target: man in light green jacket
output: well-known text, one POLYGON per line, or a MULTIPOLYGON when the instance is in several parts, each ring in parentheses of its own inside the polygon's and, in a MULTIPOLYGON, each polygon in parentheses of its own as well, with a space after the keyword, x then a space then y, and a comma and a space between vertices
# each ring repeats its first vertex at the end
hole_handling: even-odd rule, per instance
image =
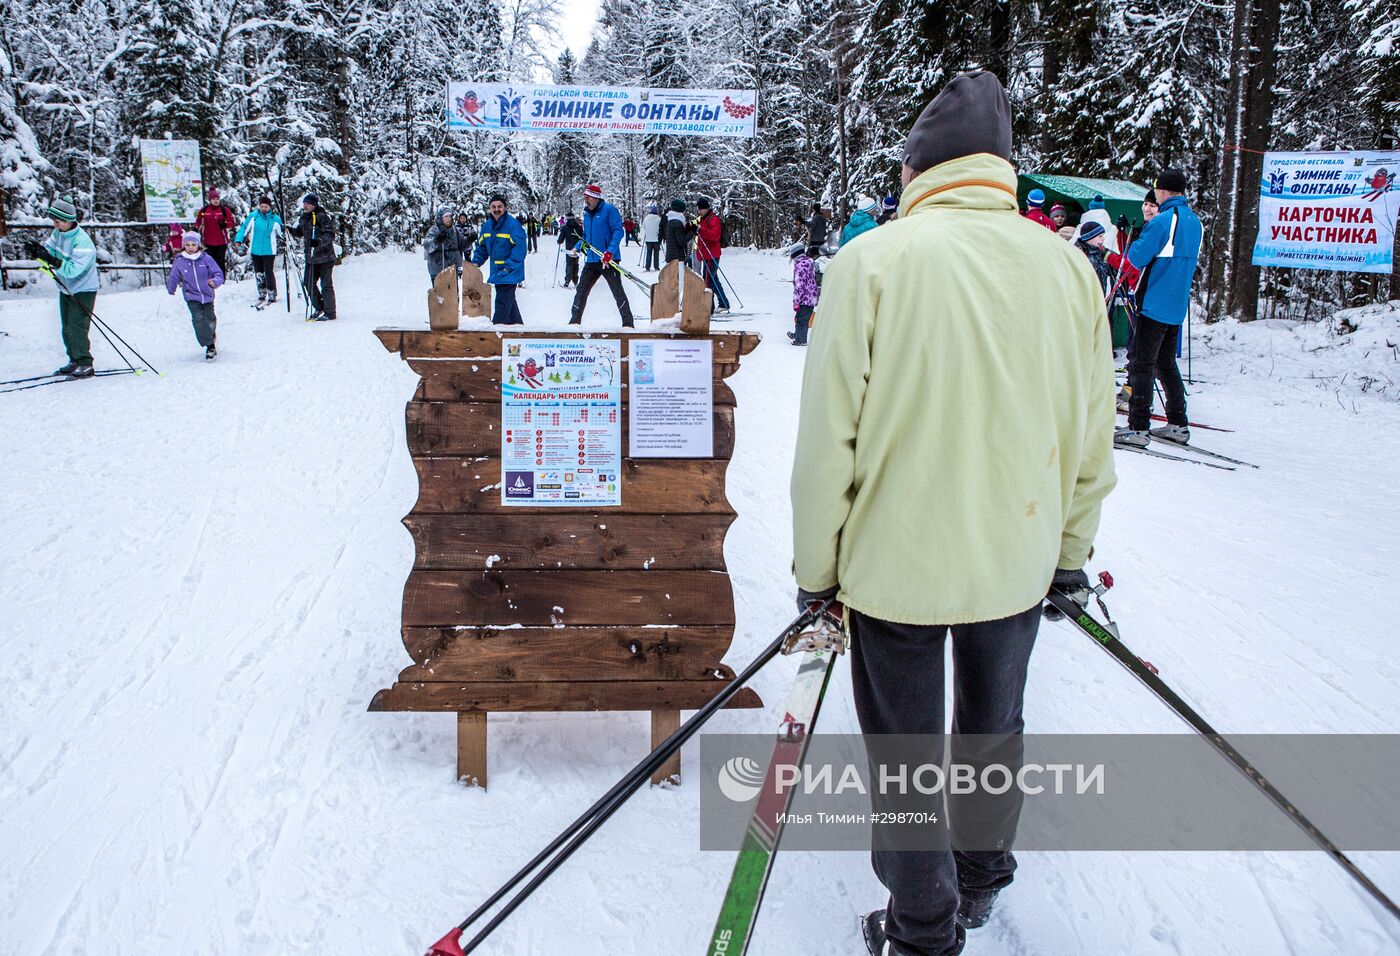
MULTIPOLYGON (((923 734, 940 757, 944 724, 944 642, 951 628, 955 673, 954 734, 1009 735, 1019 760, 1024 684, 1045 594, 1052 584, 1082 581, 1104 498, 1113 487, 1114 382, 1108 321, 1092 267, 1068 243, 1019 215, 1010 152, 1010 105, 1000 83, 988 72, 956 77, 924 111, 907 142, 899 218, 840 250, 827 270, 807 356, 792 484, 795 568, 800 602, 834 595, 846 606, 853 640, 852 669, 857 714, 869 745, 880 734, 923 734)), ((874 870, 890 892, 889 908, 866 917, 870 949, 910 956, 948 956, 961 950, 966 929, 985 924, 996 892, 1011 882, 1015 864, 1009 848, 1021 802, 1016 790, 990 809, 1007 834, 999 844, 952 852, 946 844, 919 852, 897 852, 898 834, 875 832, 874 870)), ((956 846, 960 814, 955 802, 949 812, 956 846)))

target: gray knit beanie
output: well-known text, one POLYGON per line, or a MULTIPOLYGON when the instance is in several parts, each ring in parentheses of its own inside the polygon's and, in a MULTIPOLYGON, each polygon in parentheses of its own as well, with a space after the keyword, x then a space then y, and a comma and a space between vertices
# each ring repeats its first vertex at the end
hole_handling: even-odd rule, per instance
POLYGON ((46 216, 53 219, 71 222, 76 222, 78 215, 76 206, 70 197, 65 196, 57 199, 52 202, 46 211, 46 216))
POLYGON ((1008 97, 997 77, 990 72, 977 71, 954 77, 926 107, 910 132, 904 151, 904 163, 919 172, 959 157, 980 153, 989 153, 1010 161, 1011 150, 1011 111, 1008 97))

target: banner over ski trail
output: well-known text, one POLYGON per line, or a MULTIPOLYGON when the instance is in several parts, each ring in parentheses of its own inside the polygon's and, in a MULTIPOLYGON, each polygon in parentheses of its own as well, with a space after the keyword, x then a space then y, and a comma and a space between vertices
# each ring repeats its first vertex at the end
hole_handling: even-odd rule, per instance
POLYGON ((549 131, 687 135, 723 137, 753 137, 756 127, 757 93, 753 91, 563 86, 455 81, 447 83, 446 122, 450 131, 483 130, 549 131))

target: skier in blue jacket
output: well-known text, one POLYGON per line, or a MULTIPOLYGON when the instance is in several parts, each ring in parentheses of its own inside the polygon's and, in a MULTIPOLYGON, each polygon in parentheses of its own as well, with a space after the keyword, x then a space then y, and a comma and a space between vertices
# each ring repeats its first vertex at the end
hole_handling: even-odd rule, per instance
POLYGON ((235 236, 234 242, 248 242, 254 269, 258 295, 257 309, 277 301, 277 290, 274 265, 278 241, 283 236, 283 225, 279 215, 272 211, 272 198, 265 195, 259 199, 255 209, 250 211, 241 224, 235 236))
POLYGON ((525 278, 524 267, 527 250, 527 239, 525 231, 520 222, 507 212, 507 202, 504 196, 498 194, 491 198, 488 208, 488 218, 483 224, 472 260, 475 265, 482 265, 489 257, 491 264, 488 282, 495 286, 495 301, 492 322, 496 324, 523 324, 523 318, 516 300, 517 287, 525 278))
POLYGON ((1129 370, 1130 400, 1128 426, 1115 431, 1115 443, 1144 448, 1153 437, 1180 444, 1189 442, 1186 394, 1176 360, 1178 339, 1190 305, 1190 295, 1202 239, 1202 224, 1185 199, 1186 179, 1182 171, 1168 167, 1153 184, 1159 207, 1158 215, 1146 223, 1139 238, 1128 248, 1128 261, 1143 273, 1139 288, 1140 313, 1134 331, 1129 370), (1154 377, 1161 382, 1165 397, 1167 426, 1149 430, 1154 377))
POLYGON ((617 305, 624 328, 634 328, 634 320, 620 274, 614 262, 620 255, 620 246, 623 236, 622 220, 616 208, 603 200, 603 193, 598 185, 590 184, 584 191, 585 211, 582 220, 582 239, 576 248, 586 252, 586 258, 576 291, 571 312, 570 324, 580 324, 589 294, 600 277, 605 279, 617 305))
POLYGON ((46 242, 31 241, 25 245, 28 254, 45 264, 59 288, 59 308, 63 341, 70 361, 53 374, 87 379, 95 374, 90 344, 90 322, 99 284, 95 244, 78 223, 78 210, 71 197, 66 196, 52 201, 46 213, 55 228, 46 242))

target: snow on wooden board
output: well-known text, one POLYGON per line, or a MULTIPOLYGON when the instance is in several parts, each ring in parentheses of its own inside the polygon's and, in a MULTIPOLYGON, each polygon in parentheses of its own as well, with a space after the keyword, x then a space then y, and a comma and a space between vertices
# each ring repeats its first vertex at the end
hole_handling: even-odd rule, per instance
MULTIPOLYGON (((417 376, 385 356, 372 328, 421 322, 426 278, 416 254, 358 257, 336 272, 340 321, 304 325, 299 309, 254 311, 251 281, 220 291, 219 362, 206 366, 182 304, 159 289, 99 294, 96 311, 168 374, 63 384, 9 396, 0 405, 0 489, 5 501, 0 605, 0 937, 14 953, 419 953, 632 766, 645 749, 645 714, 530 714, 493 717, 493 790, 481 795, 450 784, 455 726, 449 714, 367 714, 369 696, 409 661, 399 638, 400 595, 415 549, 399 520, 418 497, 402 416, 417 376)), ((1224 325, 1196 335, 1192 417, 1236 429, 1208 446, 1262 465, 1261 471, 1215 472, 1137 456, 1117 460, 1121 484, 1108 501, 1095 565, 1116 573, 1112 605, 1127 640, 1224 732, 1399 732, 1393 598, 1400 573, 1400 405, 1345 373, 1365 346, 1367 375, 1380 381, 1395 313, 1365 315, 1353 345, 1314 329, 1224 325)), ((969 955, 1394 953, 1400 943, 1333 863, 1320 854, 1021 853, 1018 877, 969 955)), ((698 852, 696 753, 691 748, 680 789, 645 789, 502 928, 487 953, 697 953, 713 924, 733 854, 698 852)), ((739 624, 727 664, 741 666, 792 617, 788 476, 804 350, 789 346, 789 263, 778 255, 726 253, 725 263, 766 340, 729 380, 740 406, 727 497, 739 514, 724 543, 739 624)), ((1177 732, 1181 725, 1105 655, 1065 626, 1045 626, 1033 661, 1026 723, 1041 732, 1177 732)), ((752 953, 859 954, 855 914, 885 903, 865 854, 791 853, 779 856, 752 953)), ((0 298, 0 379, 47 371, 63 363, 52 297, 0 298)), ((533 327, 566 323, 570 291, 550 288, 551 254, 531 255, 520 307, 533 327)), ((826 732, 856 729, 844 663, 827 695, 826 732)), ((797 662, 780 659, 754 683, 771 710, 783 702, 797 662)), ((721 712, 712 729, 766 733, 776 713, 721 712)), ((1358 852, 1355 856, 1393 894, 1400 886, 1400 859, 1358 852)), ((592 296, 584 327, 615 328, 617 311, 603 289, 592 296)), ((95 341, 99 367, 113 357, 95 341)))

